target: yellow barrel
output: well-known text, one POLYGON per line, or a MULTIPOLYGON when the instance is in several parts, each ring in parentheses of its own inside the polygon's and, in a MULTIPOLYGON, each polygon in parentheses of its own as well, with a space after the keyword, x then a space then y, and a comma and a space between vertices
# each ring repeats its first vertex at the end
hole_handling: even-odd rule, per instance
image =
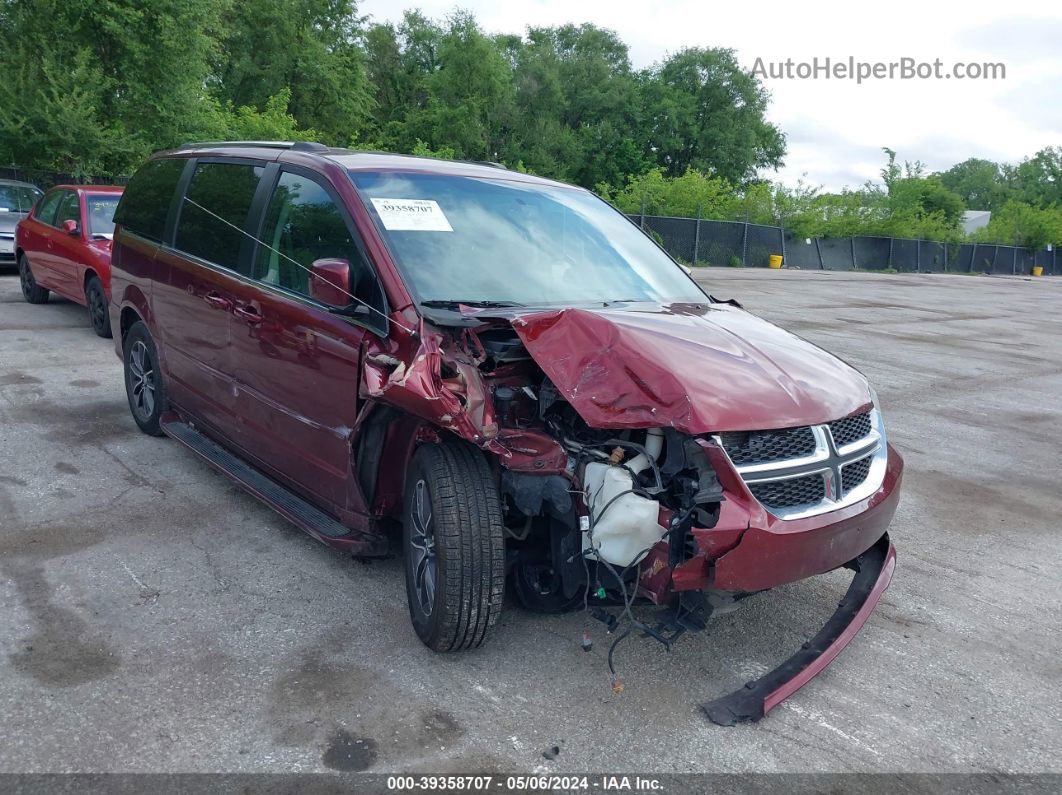
POLYGON ((1036 277, 1042 276, 1043 272, 1043 266, 1034 266, 1032 269, 1032 275, 1036 277))
POLYGON ((773 269, 780 269, 783 263, 783 259, 782 255, 772 254, 769 257, 769 267, 773 269))

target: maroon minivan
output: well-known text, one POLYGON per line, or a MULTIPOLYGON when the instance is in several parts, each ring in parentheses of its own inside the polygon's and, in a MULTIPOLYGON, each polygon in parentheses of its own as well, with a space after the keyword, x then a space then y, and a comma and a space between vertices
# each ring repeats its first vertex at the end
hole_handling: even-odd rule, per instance
POLYGON ((627 636, 646 636, 668 645, 749 594, 842 567, 855 571, 848 593, 829 622, 788 661, 738 692, 703 705, 718 724, 757 719, 824 668, 863 626, 893 576, 895 555, 886 532, 898 501, 903 461, 888 443, 877 398, 861 373, 813 345, 710 295, 625 216, 587 190, 485 164, 337 150, 310 143, 241 142, 190 145, 153 156, 133 177, 117 210, 110 311, 133 418, 144 432, 174 438, 320 541, 362 556, 386 556, 400 537, 411 620, 419 638, 437 652, 476 647, 497 621, 507 582, 519 604, 534 611, 588 610, 612 636, 610 652, 627 636))

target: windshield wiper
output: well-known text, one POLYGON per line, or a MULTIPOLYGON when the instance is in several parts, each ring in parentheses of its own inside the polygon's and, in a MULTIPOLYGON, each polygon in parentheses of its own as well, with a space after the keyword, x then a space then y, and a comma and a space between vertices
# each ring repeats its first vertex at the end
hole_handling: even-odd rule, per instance
POLYGON ((437 308, 454 309, 460 306, 467 306, 475 308, 502 308, 523 307, 524 305, 516 302, 506 301, 482 300, 454 300, 432 299, 419 302, 421 305, 431 308, 437 308))

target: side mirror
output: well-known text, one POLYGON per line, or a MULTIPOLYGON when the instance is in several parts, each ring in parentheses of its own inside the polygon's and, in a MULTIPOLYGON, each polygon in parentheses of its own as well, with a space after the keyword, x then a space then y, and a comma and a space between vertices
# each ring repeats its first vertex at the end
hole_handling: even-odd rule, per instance
POLYGON ((68 234, 74 236, 79 234, 78 224, 75 220, 69 219, 62 223, 62 229, 68 234))
POLYGON ((351 302, 350 293, 350 264, 347 259, 335 258, 325 258, 316 260, 311 263, 311 275, 309 281, 309 292, 311 297, 322 303, 334 306, 346 306, 351 302))

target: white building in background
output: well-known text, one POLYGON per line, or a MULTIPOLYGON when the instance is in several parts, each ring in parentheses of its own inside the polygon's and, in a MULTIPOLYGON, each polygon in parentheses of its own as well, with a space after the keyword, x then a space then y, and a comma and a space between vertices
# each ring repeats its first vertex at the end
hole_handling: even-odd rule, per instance
POLYGON ((963 220, 963 232, 968 235, 981 228, 987 226, 991 218, 991 211, 965 210, 963 220))

